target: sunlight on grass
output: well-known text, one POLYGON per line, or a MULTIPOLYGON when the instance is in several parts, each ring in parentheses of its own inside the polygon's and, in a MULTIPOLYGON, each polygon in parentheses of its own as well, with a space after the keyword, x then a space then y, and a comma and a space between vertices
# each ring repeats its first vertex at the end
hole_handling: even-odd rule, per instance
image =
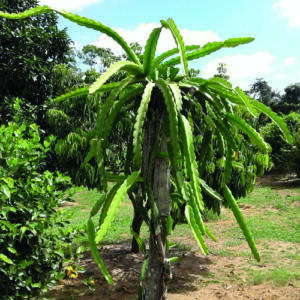
MULTIPOLYGON (((257 187, 248 197, 239 200, 239 204, 245 203, 256 208, 264 208, 263 214, 259 209, 256 215, 246 216, 247 223, 251 231, 256 239, 266 239, 286 241, 287 242, 300 243, 300 206, 295 204, 300 198, 299 188, 292 190, 292 195, 288 196, 290 189, 286 189, 288 194, 286 195, 281 195, 275 190, 270 187, 257 187), (299 192, 299 194, 295 194, 295 192, 299 192)), ((229 237, 241 238, 242 234, 237 225, 228 229, 225 235, 229 237)))
MULTIPOLYGON (((252 207, 265 208, 264 214, 260 214, 258 209, 258 215, 245 216, 249 227, 256 239, 264 239, 279 240, 296 243, 300 243, 300 209, 299 205, 293 205, 298 201, 300 194, 300 188, 293 189, 293 195, 281 197, 277 191, 268 186, 266 187, 257 187, 248 197, 239 200, 239 204, 247 204, 252 207), (299 195, 294 193, 299 191, 299 195)), ((114 221, 111 227, 108 231, 101 244, 108 244, 117 243, 123 240, 131 239, 130 228, 132 220, 133 212, 132 206, 130 200, 126 197, 122 202, 114 221)), ((81 226, 87 222, 90 210, 96 201, 99 199, 100 195, 97 191, 89 191, 85 189, 80 189, 73 197, 75 204, 67 207, 65 211, 74 213, 70 225, 77 227, 81 226)), ((242 243, 243 236, 238 226, 234 226, 225 230, 225 236, 230 237, 235 239, 226 242, 225 246, 232 247, 236 246, 242 243)), ((183 237, 193 239, 193 237, 188 224, 178 224, 172 234, 173 237, 183 237)), ((209 226, 213 232, 215 228, 215 222, 218 220, 228 220, 232 217, 230 212, 226 210, 221 217, 206 212, 206 215, 209 220, 209 226)), ((145 224, 142 227, 141 236, 146 239, 148 238, 148 230, 145 224)), ((79 240, 74 243, 82 243, 86 244, 86 235, 79 240)), ((97 214, 93 219, 96 225, 98 222, 97 214)))
MULTIPOLYGON (((253 234, 256 239, 270 239, 279 240, 296 243, 300 243, 300 223, 299 218, 300 214, 299 209, 290 208, 286 213, 282 215, 277 212, 269 213, 264 215, 260 215, 260 214, 246 218, 249 228, 253 234)), ((238 226, 235 226, 228 229, 226 233, 228 237, 242 238, 243 236, 238 226)))
POLYGON ((264 282, 269 282, 273 284, 275 286, 284 286, 291 282, 295 281, 300 279, 300 272, 292 272, 284 267, 280 267, 282 268, 267 270, 268 271, 256 270, 251 270, 253 269, 248 270, 249 281, 253 284, 256 285, 261 284, 264 282))
MULTIPOLYGON (((129 199, 126 196, 122 201, 111 227, 109 229, 100 244, 103 245, 108 244, 119 243, 125 240, 131 240, 131 235, 130 231, 133 214, 133 210, 132 205, 129 199)), ((95 190, 89 191, 85 189, 82 189, 74 195, 73 198, 75 202, 75 205, 71 205, 66 208, 67 211, 73 213, 73 216, 70 225, 75 227, 80 226, 86 223, 90 215, 90 211, 94 204, 100 197, 100 193, 95 190)), ((77 244, 87 244, 87 234, 82 237, 74 241, 77 244)), ((148 236, 146 227, 142 226, 141 233, 141 237, 148 236)), ((98 214, 92 218, 96 227, 100 219, 98 214)))

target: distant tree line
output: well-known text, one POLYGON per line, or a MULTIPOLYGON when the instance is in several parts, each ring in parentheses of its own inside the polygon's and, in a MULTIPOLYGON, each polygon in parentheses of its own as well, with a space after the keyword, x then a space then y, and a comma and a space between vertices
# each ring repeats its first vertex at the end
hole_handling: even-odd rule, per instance
POLYGON ((300 83, 295 83, 288 86, 284 89, 284 93, 282 94, 275 90, 262 78, 258 78, 251 86, 247 93, 248 95, 257 100, 270 107, 273 111, 287 115, 292 112, 298 112, 300 109, 300 83))

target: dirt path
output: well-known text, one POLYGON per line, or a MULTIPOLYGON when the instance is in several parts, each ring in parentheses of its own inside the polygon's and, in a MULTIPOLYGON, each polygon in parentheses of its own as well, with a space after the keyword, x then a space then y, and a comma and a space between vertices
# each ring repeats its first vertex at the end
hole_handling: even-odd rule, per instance
MULTIPOLYGON (((284 286, 275 285, 271 282, 259 282, 259 272, 267 272, 275 267, 273 261, 279 261, 284 267, 296 262, 280 255, 292 249, 292 253, 300 253, 300 245, 284 242, 273 242, 264 240, 260 250, 262 257, 262 263, 255 263, 250 253, 248 246, 244 240, 223 238, 224 232, 235 224, 229 212, 223 211, 226 217, 213 223, 214 231, 219 242, 208 242, 210 253, 206 258, 201 254, 191 234, 176 238, 175 241, 180 247, 171 250, 170 256, 177 256, 181 258, 173 266, 173 278, 169 286, 168 300, 203 299, 207 300, 214 299, 234 300, 241 299, 261 299, 265 300, 282 299, 300 299, 300 282, 295 280, 284 284, 284 286), (250 267, 258 276, 249 279, 249 271, 250 267), (263 258, 268 256, 272 257, 271 261, 263 258)), ((109 286, 100 272, 89 251, 85 252, 80 264, 85 268, 86 272, 81 274, 75 279, 64 280, 61 285, 54 287, 51 292, 51 299, 78 299, 129 300, 136 299, 137 287, 139 283, 140 271, 143 262, 142 255, 130 254, 130 242, 125 240, 122 244, 105 246, 100 251, 103 259, 115 282, 115 286, 109 286), (81 280, 94 276, 95 291, 90 291, 87 286, 81 280)), ((258 181, 258 185, 271 184, 277 185, 279 193, 292 192, 281 188, 275 177, 268 176, 258 181)), ((242 209, 244 214, 257 214, 257 210, 246 204, 242 209)))

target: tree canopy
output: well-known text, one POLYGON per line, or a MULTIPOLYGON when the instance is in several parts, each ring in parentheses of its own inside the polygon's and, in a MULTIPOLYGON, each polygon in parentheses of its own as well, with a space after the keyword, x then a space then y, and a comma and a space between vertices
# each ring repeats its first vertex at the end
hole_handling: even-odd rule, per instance
POLYGON ((247 91, 247 94, 252 97, 258 100, 264 104, 268 106, 272 106, 278 102, 280 98, 280 94, 272 89, 272 88, 268 83, 267 81, 262 78, 258 78, 251 86, 249 91, 247 91))
MULTIPOLYGON (((0 18, 0 115, 3 121, 10 116, 10 106, 7 104, 12 102, 12 98, 18 97, 25 100, 27 107, 31 105, 42 105, 53 94, 52 73, 53 69, 56 64, 68 61, 68 52, 70 48, 70 40, 65 30, 59 30, 57 26, 57 17, 53 11, 43 15, 34 16, 26 19, 13 21, 8 19, 0 18)), ((37 6, 37 0, 0 0, 0 10, 12 13, 18 13, 37 6)), ((40 125, 44 119, 45 111, 41 106, 37 112, 36 120, 40 125)))
POLYGON ((274 108, 275 112, 281 112, 284 114, 288 114, 292 112, 299 112, 300 106, 300 83, 295 83, 288 86, 284 89, 284 93, 279 101, 274 108))
POLYGON ((284 93, 282 94, 272 89, 268 82, 262 78, 258 78, 251 86, 249 90, 246 93, 250 96, 268 106, 278 113, 288 114, 291 112, 297 112, 300 107, 300 83, 295 83, 288 86, 284 89, 284 93))

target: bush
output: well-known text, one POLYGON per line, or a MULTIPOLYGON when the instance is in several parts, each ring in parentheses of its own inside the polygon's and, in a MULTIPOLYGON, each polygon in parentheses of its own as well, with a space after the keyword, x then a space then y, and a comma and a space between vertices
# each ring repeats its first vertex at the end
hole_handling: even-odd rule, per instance
POLYGON ((33 124, 28 127, 24 125, 20 126, 14 123, 0 126, 0 252, 0 288, 2 299, 23 299, 39 295, 48 284, 62 278, 64 274, 62 267, 64 253, 63 248, 72 241, 72 231, 65 227, 68 221, 63 220, 62 212, 56 208, 64 193, 58 187, 69 179, 58 174, 55 175, 48 171, 42 172, 43 162, 50 145, 55 138, 51 137, 44 141, 44 146, 40 144, 40 139, 37 125, 33 124))
POLYGON ((281 132, 277 126, 272 123, 267 124, 261 131, 265 141, 271 145, 272 149, 270 156, 271 159, 274 164, 274 170, 278 171, 282 173, 290 173, 288 172, 296 173, 298 178, 300 178, 300 113, 293 112, 286 116, 284 116, 284 121, 286 122, 289 129, 293 137, 294 142, 293 145, 288 144, 285 140, 281 132))

